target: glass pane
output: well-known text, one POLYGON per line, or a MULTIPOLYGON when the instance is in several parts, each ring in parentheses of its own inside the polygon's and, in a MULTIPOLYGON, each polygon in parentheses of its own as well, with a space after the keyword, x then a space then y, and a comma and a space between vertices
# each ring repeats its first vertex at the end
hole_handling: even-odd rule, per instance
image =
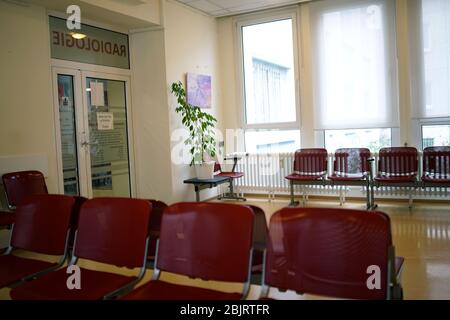
POLYGON ((267 130, 265 131, 245 131, 245 140, 246 152, 256 153, 283 152, 293 152, 300 148, 300 130, 267 130))
POLYGON ((424 81, 425 87, 425 105, 424 116, 428 117, 445 116, 450 115, 449 100, 450 102, 450 89, 449 91, 450 81, 450 1, 446 0, 422 0, 422 22, 423 44, 423 53, 425 77, 424 81))
POLYGON ((378 152, 380 148, 391 146, 391 129, 387 128, 381 129, 362 129, 340 130, 325 130, 325 147, 329 152, 333 152, 337 149, 342 148, 347 148, 351 147, 356 148, 360 147, 370 149, 371 152, 378 152))
POLYGON ((422 126, 422 136, 423 148, 434 146, 450 146, 450 125, 430 125, 428 126, 422 126))
POLYGON ((245 93, 246 124, 279 123, 296 121, 293 41, 292 19, 271 22, 242 27, 245 93))
POLYGON ((64 193, 68 195, 79 195, 78 159, 77 154, 76 132, 74 95, 73 76, 58 74, 57 78, 58 86, 59 115, 61 144, 64 187, 64 193))
POLYGON ((100 79, 86 78, 88 109, 90 156, 91 155, 92 187, 94 197, 107 196, 118 196, 131 197, 130 182, 130 175, 128 153, 125 82, 119 81, 100 79))

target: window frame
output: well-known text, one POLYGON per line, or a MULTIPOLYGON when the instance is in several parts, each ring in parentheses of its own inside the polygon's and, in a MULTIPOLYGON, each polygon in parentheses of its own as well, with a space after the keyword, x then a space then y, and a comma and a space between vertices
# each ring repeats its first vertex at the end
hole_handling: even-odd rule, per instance
MULTIPOLYGON (((337 129, 331 129, 317 130, 323 132, 322 136, 323 142, 322 147, 326 149, 326 131, 342 131, 347 130, 345 131, 356 130, 379 130, 388 129, 390 132, 390 146, 388 147, 392 147, 398 145, 399 137, 399 130, 394 130, 399 128, 390 127, 386 127, 380 128, 381 127, 374 128, 370 127, 372 128, 359 128, 337 129)), ((337 150, 326 150, 333 153, 337 150)), ((380 150, 376 150, 372 151, 370 152, 374 152, 376 153, 380 150)), ((368 148, 368 146, 364 145, 359 147, 364 147, 368 148)), ((348 148, 352 147, 353 146, 348 146, 348 148)), ((358 147, 360 146, 355 146, 358 147)))
POLYGON ((250 130, 258 131, 259 130, 301 130, 301 107, 300 94, 301 90, 300 86, 299 59, 300 54, 298 24, 299 21, 297 12, 298 6, 276 10, 272 10, 262 13, 257 13, 249 14, 237 17, 234 21, 237 44, 236 56, 237 66, 237 81, 238 105, 240 110, 238 122, 245 131, 250 130), (244 50, 242 28, 248 26, 279 21, 288 19, 292 19, 292 31, 294 72, 294 91, 296 120, 291 122, 281 122, 254 124, 247 124, 245 91, 245 72, 243 60, 244 50))
POLYGON ((426 106, 427 90, 426 73, 425 69, 424 52, 431 50, 431 44, 426 45, 424 35, 426 31, 423 24, 422 4, 423 0, 408 0, 408 38, 409 44, 408 48, 409 54, 409 66, 411 91, 410 96, 411 101, 410 110, 413 129, 412 136, 413 141, 418 146, 423 146, 422 131, 421 124, 427 122, 431 126, 433 122, 437 125, 450 122, 450 114, 440 115, 434 115, 426 116, 422 108, 426 106))
POLYGON ((425 119, 427 118, 421 119, 419 120, 416 129, 418 132, 418 136, 420 137, 420 141, 416 145, 420 146, 421 150, 424 150, 424 144, 423 127, 426 126, 450 126, 450 117, 441 117, 443 118, 425 119))

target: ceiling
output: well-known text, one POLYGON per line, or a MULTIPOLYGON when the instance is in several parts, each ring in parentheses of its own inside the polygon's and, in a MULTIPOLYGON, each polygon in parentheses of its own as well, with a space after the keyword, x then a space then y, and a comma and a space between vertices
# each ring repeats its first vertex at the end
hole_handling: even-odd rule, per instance
POLYGON ((297 3, 311 1, 309 0, 177 0, 177 1, 199 10, 207 14, 215 17, 219 17, 245 13, 271 8, 279 7, 297 3))

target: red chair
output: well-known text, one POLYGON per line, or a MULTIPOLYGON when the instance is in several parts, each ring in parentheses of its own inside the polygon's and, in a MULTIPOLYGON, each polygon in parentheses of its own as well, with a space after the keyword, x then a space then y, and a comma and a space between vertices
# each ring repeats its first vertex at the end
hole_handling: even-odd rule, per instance
POLYGON ((214 203, 179 203, 170 206, 166 209, 162 218, 161 235, 159 239, 155 270, 151 281, 137 288, 122 298, 128 300, 229 300, 242 299, 247 295, 250 284, 250 277, 253 213, 249 207, 234 204, 214 203), (224 281, 244 284, 243 293, 235 292, 231 293, 191 286, 174 284, 159 280, 161 272, 168 272, 206 280, 224 281))
POLYGON ((61 195, 34 195, 23 198, 17 206, 15 217, 15 223, 13 228, 9 247, 5 255, 0 256, 0 288, 37 277, 56 269, 64 263, 67 251, 69 230, 71 217, 75 201, 72 197, 61 195), (20 249, 41 254, 59 256, 59 262, 52 263, 33 259, 23 258, 13 254, 18 249, 20 249))
MULTIPOLYGON (((48 192, 44 177, 42 173, 38 171, 21 171, 19 172, 15 172, 4 174, 2 177, 3 184, 9 209, 14 210, 16 207, 25 196, 37 194, 48 194, 48 192)), ((14 214, 11 212, 0 212, 0 228, 14 224, 14 214)))
POLYGON ((443 146, 441 147, 428 147, 424 149, 423 154, 423 172, 422 179, 423 187, 450 187, 450 146, 443 146))
MULTIPOLYGON (((388 148, 384 148, 380 149, 379 154, 377 174, 374 179, 371 192, 372 194, 372 200, 374 203, 374 195, 373 186, 378 188, 383 186, 396 187, 408 187, 410 191, 409 194, 409 206, 412 207, 412 191, 416 188, 418 183, 417 179, 418 169, 418 153, 416 148, 412 147, 392 147, 388 148)), ((375 208, 376 204, 373 204, 373 208, 375 208)))
MULTIPOLYGON (((333 173, 328 177, 331 181, 332 185, 343 186, 366 186, 366 192, 367 206, 368 210, 372 206, 370 194, 370 181, 371 183, 370 174, 370 165, 369 161, 371 153, 369 149, 365 148, 342 148, 336 150, 334 156, 333 173)), ((340 197, 340 204, 342 205, 345 199, 341 192, 340 197)))
POLYGON ((161 201, 155 200, 148 200, 152 206, 152 212, 150 216, 149 233, 149 238, 148 257, 147 261, 153 264, 155 259, 156 253, 157 241, 160 237, 161 223, 163 213, 166 207, 167 209, 167 204, 161 201))
MULTIPOLYGON (((295 152, 293 173, 285 177, 290 181, 290 193, 291 199, 290 206, 294 206, 298 205, 298 202, 294 201, 294 185, 325 185, 325 181, 327 172, 327 167, 328 153, 326 149, 320 148, 314 148, 312 149, 300 149, 295 152)), ((306 195, 304 192, 304 203, 306 200, 306 195)))
POLYGON ((262 298, 268 297, 270 287, 274 287, 280 290, 293 290, 300 294, 311 294, 330 297, 354 299, 385 299, 402 298, 402 289, 400 283, 400 274, 403 263, 403 258, 395 259, 395 251, 391 237, 390 220, 388 216, 381 212, 375 211, 369 214, 367 211, 337 208, 284 208, 274 214, 270 220, 268 246, 267 250, 262 298), (369 270, 370 266, 379 266, 380 288, 369 289, 367 283, 373 284, 368 279, 374 272, 369 270))
POLYGON ((74 251, 70 265, 76 264, 79 258, 122 267, 133 268, 141 267, 140 273, 136 276, 128 276, 112 273, 81 268, 81 290, 69 290, 66 285, 68 275, 65 268, 45 275, 40 278, 12 289, 10 294, 13 299, 36 300, 90 300, 106 298, 111 298, 128 290, 144 276, 147 254, 149 221, 151 206, 149 201, 125 198, 96 198, 86 201, 82 206, 79 218, 74 251))
POLYGON ((229 188, 229 192, 222 195, 218 197, 219 201, 221 199, 226 199, 239 200, 246 201, 246 198, 240 196, 234 192, 234 180, 240 178, 244 176, 244 172, 235 172, 237 162, 240 158, 236 156, 233 157, 225 158, 225 160, 229 160, 233 159, 234 163, 231 171, 225 172, 227 171, 222 171, 222 169, 220 163, 216 161, 215 164, 214 168, 214 172, 219 172, 215 175, 217 176, 226 177, 230 178, 229 188))

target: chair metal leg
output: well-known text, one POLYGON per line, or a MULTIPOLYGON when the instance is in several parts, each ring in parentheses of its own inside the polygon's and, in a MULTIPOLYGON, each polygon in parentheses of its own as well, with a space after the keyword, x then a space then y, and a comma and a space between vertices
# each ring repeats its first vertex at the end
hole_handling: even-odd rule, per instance
POLYGON ((410 189, 409 196, 409 202, 408 200, 409 205, 409 209, 412 209, 413 205, 413 197, 412 192, 413 194, 413 189, 410 189))
POLYGON ((379 205, 375 204, 374 191, 374 186, 372 182, 370 189, 371 189, 371 204, 370 208, 371 210, 375 210, 378 206, 379 205))
POLYGON ((239 196, 239 194, 234 192, 234 187, 233 182, 234 184, 234 179, 230 178, 229 187, 230 191, 229 192, 222 195, 219 199, 224 199, 237 200, 246 201, 247 199, 243 197, 239 196))
POLYGON ((371 207, 372 207, 370 191, 370 183, 371 182, 367 181, 366 190, 366 200, 367 202, 366 207, 368 211, 371 207))
POLYGON ((294 185, 293 181, 290 181, 290 200, 291 198, 289 205, 289 207, 294 207, 299 205, 299 202, 297 201, 295 201, 294 196, 294 185))

